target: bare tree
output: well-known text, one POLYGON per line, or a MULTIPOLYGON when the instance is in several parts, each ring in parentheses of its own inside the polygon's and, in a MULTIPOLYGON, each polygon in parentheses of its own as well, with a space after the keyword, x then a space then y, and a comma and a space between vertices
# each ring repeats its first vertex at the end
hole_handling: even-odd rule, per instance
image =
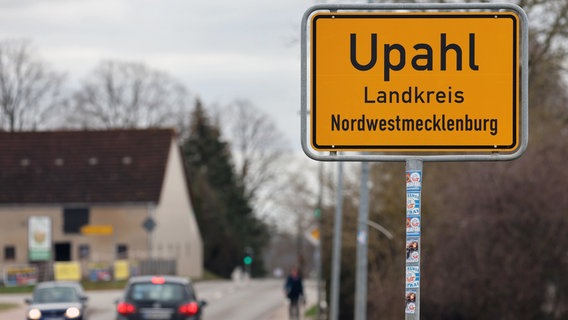
POLYGON ((76 91, 72 98, 71 111, 68 116, 71 126, 82 128, 142 128, 171 126, 183 131, 187 126, 179 121, 188 119, 189 109, 192 105, 188 91, 182 83, 165 73, 151 69, 143 64, 130 62, 108 61, 102 61, 83 83, 80 89, 76 91))
POLYGON ((283 165, 282 159, 287 149, 287 145, 275 123, 269 116, 257 108, 249 100, 237 100, 228 106, 228 110, 225 114, 225 121, 228 125, 228 138, 231 142, 236 160, 236 172, 244 186, 248 197, 253 200, 258 200, 259 192, 270 194, 270 184, 276 181, 276 177, 283 165))
POLYGON ((50 70, 47 64, 38 57, 29 41, 19 40, 5 40, 0 42, 0 130, 14 131, 33 130, 49 125, 49 121, 58 113, 57 107, 60 107, 62 103, 60 91, 64 76, 50 70))
POLYGON ((531 22, 529 53, 529 71, 530 75, 529 92, 529 105, 531 109, 530 121, 531 143, 547 139, 551 132, 562 132, 565 136, 568 119, 566 112, 566 106, 568 102, 568 96, 562 93, 567 92, 568 84, 566 80, 568 63, 568 2, 564 0, 539 1, 535 0, 521 0, 519 4, 525 9, 531 22), (547 123, 546 127, 538 124, 543 122, 547 123))
MULTIPOLYGON (((309 242, 305 238, 311 227, 317 226, 314 214, 319 191, 317 178, 315 174, 306 174, 306 172, 318 172, 318 168, 315 163, 303 162, 302 163, 296 162, 294 166, 289 166, 282 175, 284 179, 281 183, 281 188, 273 196, 271 200, 277 203, 276 210, 278 229, 295 236, 296 243, 295 248, 295 252, 297 259, 296 266, 301 268, 303 272, 308 272, 313 266, 313 258, 308 254, 309 242), (308 169, 310 166, 313 170, 308 169)), ((290 158, 287 159, 292 162, 290 158)))

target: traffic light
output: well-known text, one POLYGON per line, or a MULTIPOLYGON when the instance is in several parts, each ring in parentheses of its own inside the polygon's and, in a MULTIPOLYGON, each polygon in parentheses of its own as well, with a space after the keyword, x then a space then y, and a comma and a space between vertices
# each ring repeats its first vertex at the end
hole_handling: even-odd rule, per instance
POLYGON ((321 218, 321 208, 317 207, 319 208, 314 209, 313 216, 314 214, 314 217, 318 219, 321 218))
POLYGON ((252 264, 252 260, 253 260, 251 256, 250 255, 246 255, 243 260, 244 264, 246 265, 250 265, 252 264))

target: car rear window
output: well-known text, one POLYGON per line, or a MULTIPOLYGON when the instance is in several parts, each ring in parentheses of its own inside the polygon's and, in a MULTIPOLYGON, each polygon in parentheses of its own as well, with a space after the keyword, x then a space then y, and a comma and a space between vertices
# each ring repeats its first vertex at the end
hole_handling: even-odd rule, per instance
POLYGON ((37 303, 43 303, 66 302, 79 302, 79 299, 74 288, 68 287, 52 287, 50 288, 39 288, 34 292, 33 301, 37 303))
POLYGON ((186 289, 183 285, 174 283, 152 284, 154 283, 136 283, 131 285, 128 295, 128 299, 135 301, 145 301, 152 300, 150 301, 169 302, 186 301, 189 299, 189 295, 186 289))

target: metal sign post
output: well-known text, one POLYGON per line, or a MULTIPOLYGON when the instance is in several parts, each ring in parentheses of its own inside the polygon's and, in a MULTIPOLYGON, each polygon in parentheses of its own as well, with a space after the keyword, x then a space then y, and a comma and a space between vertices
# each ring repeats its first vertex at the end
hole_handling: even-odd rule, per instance
POLYGON ((357 257, 356 265, 355 312, 354 310, 355 320, 363 320, 367 319, 366 308, 367 308, 367 304, 368 260, 368 226, 367 224, 369 212, 369 187, 368 189, 369 166, 369 162, 361 162, 361 169, 360 203, 359 208, 356 259, 357 257))
POLYGON ((423 164, 422 160, 412 159, 406 160, 406 273, 405 308, 406 320, 414 320, 420 318, 420 281, 421 275, 420 271, 421 227, 421 201, 422 179, 422 172, 423 164))

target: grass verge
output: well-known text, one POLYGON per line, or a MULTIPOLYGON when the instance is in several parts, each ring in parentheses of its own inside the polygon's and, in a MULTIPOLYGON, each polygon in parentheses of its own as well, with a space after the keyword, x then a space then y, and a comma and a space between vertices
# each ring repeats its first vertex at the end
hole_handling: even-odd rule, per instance
MULTIPOLYGON (((81 282, 85 290, 91 291, 92 290, 123 290, 127 282, 126 280, 122 281, 102 281, 98 282, 84 281, 81 282)), ((27 293, 33 292, 34 286, 22 286, 10 287, 0 286, 0 294, 27 293)), ((203 276, 203 277, 191 280, 197 281, 201 281, 222 279, 223 278, 207 270, 205 270, 203 276)))
POLYGON ((310 307, 305 310, 304 315, 307 319, 315 319, 317 316, 318 311, 317 308, 317 304, 314 304, 314 305, 310 307))

